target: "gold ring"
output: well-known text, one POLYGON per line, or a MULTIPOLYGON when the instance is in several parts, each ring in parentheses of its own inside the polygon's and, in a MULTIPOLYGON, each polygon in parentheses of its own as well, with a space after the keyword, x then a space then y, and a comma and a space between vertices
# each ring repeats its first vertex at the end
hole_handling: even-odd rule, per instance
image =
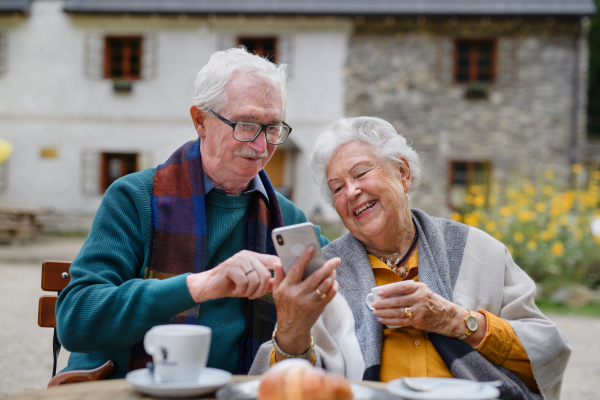
POLYGON ((411 311, 410 307, 405 307, 404 312, 405 310, 405 316, 410 319, 414 318, 413 317, 413 315, 411 311))
POLYGON ((325 299, 326 298, 326 294, 320 292, 320 291, 317 287, 316 292, 321 298, 321 299, 325 299))

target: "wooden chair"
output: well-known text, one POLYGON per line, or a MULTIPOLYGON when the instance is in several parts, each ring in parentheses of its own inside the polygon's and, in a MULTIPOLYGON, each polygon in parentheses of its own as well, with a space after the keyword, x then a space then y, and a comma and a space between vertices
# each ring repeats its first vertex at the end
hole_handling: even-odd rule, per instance
POLYGON ((52 387, 64 384, 99 380, 106 379, 113 375, 117 368, 114 362, 110 360, 103 365, 93 370, 75 370, 56 374, 57 360, 61 347, 56 330, 56 321, 55 308, 58 295, 67 285, 70 281, 69 269, 71 264, 70 262, 53 261, 47 261, 42 264, 41 289, 45 291, 57 292, 56 296, 45 295, 40 297, 39 301, 38 316, 38 326, 44 327, 54 328, 53 343, 53 367, 52 378, 47 387, 52 387))

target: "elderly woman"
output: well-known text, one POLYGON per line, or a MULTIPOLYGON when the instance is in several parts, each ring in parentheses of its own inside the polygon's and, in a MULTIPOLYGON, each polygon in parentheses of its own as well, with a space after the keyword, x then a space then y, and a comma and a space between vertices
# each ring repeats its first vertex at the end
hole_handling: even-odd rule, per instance
POLYGON ((319 276, 318 271, 305 280, 301 280, 303 266, 312 253, 306 251, 284 279, 281 269, 277 269, 273 294, 278 312, 278 325, 272 342, 262 345, 250 373, 260 372, 274 362, 289 357, 304 357, 330 371, 346 375, 350 379, 387 381, 403 376, 452 377, 483 381, 502 380, 501 397, 505 399, 535 398, 558 399, 564 370, 570 355, 570 344, 557 326, 539 311, 534 303, 535 283, 514 262, 503 244, 480 230, 449 220, 431 217, 419 210, 409 208, 409 195, 414 192, 420 177, 419 157, 389 123, 378 118, 361 117, 339 120, 331 125, 317 141, 311 160, 316 178, 322 181, 323 190, 350 233, 324 247, 323 252, 327 259, 341 258, 335 282, 331 271, 338 260, 329 262, 319 276), (393 284, 380 290, 371 310, 365 300, 372 287, 393 284))

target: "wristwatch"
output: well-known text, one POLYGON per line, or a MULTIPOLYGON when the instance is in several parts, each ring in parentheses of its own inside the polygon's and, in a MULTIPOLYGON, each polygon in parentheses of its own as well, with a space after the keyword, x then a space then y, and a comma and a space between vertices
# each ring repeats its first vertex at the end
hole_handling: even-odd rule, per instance
POLYGON ((469 310, 467 310, 469 314, 464 319, 466 327, 466 330, 464 334, 457 339, 461 340, 465 340, 468 337, 474 332, 478 329, 478 322, 474 314, 469 310))

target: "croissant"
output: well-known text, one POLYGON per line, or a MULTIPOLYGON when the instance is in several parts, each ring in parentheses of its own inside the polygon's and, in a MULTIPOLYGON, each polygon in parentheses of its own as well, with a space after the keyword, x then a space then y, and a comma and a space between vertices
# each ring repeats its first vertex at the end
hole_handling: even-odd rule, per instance
POLYGON ((353 400, 353 395, 348 380, 343 376, 332 375, 326 373, 322 370, 315 368, 308 362, 304 360, 294 359, 289 359, 276 364, 265 373, 262 379, 259 387, 257 400, 353 400))

